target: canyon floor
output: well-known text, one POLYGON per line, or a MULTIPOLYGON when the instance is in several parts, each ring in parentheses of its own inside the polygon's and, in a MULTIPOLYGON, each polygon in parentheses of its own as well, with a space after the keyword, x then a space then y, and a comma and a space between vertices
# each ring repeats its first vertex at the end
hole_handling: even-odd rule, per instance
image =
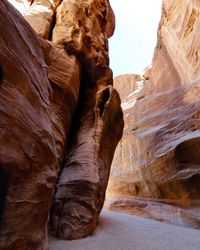
POLYGON ((80 240, 70 241, 57 240, 53 238, 50 239, 49 246, 50 250, 124 250, 194 250, 200 250, 200 230, 177 226, 160 222, 153 220, 144 218, 137 216, 113 212, 109 212, 104 210, 101 214, 98 227, 92 235, 86 238, 80 240))

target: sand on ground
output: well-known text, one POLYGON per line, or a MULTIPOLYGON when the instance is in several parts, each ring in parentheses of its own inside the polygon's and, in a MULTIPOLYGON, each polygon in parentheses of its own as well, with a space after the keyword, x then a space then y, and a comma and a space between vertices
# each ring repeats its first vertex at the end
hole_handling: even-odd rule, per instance
POLYGON ((98 227, 92 235, 86 238, 79 240, 67 241, 50 238, 49 243, 49 249, 52 250, 200 250, 200 230, 181 227, 156 221, 131 215, 113 212, 103 211, 101 214, 98 227))

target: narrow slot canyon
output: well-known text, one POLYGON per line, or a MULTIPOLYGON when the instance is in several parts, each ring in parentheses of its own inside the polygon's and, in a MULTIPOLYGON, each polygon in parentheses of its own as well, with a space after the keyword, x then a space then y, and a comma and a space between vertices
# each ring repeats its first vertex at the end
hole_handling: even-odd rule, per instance
POLYGON ((200 3, 196 0, 157 0, 153 3, 143 1, 133 4, 128 0, 122 3, 111 0, 0 0, 0 7, 0 250, 81 250, 85 249, 98 250, 153 250, 157 249, 198 250, 200 245, 200 106, 199 100, 200 68, 199 54, 200 50, 200 3), (148 16, 152 17, 154 24, 148 21, 148 16))

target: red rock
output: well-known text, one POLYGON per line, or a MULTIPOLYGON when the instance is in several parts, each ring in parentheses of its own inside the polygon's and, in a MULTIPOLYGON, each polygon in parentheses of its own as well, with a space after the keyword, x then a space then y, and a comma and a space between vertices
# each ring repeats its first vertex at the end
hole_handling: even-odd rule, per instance
POLYGON ((3 208, 0 235, 0 249, 47 249, 47 222, 54 188, 57 177, 58 166, 57 163, 54 138, 52 134, 50 108, 50 102, 51 88, 47 76, 46 68, 47 68, 39 40, 33 31, 17 11, 9 5, 7 1, 3 0, 0 3, 0 63, 3 68, 3 81, 0 88, 0 141, 1 145, 0 150, 1 175, 6 175, 7 183, 7 188, 6 201, 3 208))
MULTIPOLYGON (((111 164, 115 148, 122 134, 123 120, 119 96, 112 86, 112 72, 109 67, 107 37, 112 35, 114 27, 114 16, 107 1, 101 2, 92 1, 87 3, 87 7, 96 11, 87 20, 90 24, 91 34, 83 30, 85 38, 88 39, 88 46, 84 47, 85 41, 81 44, 84 48, 75 54, 73 48, 69 56, 69 44, 61 41, 56 44, 44 40, 38 36, 24 19, 6 0, 1 0, 0 5, 0 62, 2 66, 0 90, 0 191, 0 249, 48 249, 47 238, 47 227, 52 203, 52 213, 53 231, 59 229, 59 233, 54 232, 57 236, 67 238, 77 238, 86 236, 95 228, 103 203, 111 164), (76 198, 82 205, 75 200, 67 203, 59 215, 56 207, 60 199, 66 200, 83 187, 87 188, 76 198), (67 212, 72 225, 71 231, 66 228, 61 229, 66 218, 63 212, 67 212), (83 210, 87 210, 86 221, 80 221, 74 220, 73 212, 79 219, 83 214, 83 210), (67 180, 65 187, 66 195, 62 191, 62 186, 59 182, 63 180, 67 180), (55 201, 53 202, 55 187, 59 174, 61 174, 55 196, 55 201), (89 215, 86 204, 91 202, 93 210, 89 215), (85 168, 84 173, 85 179, 81 178, 83 174, 80 163, 85 168), (77 173, 73 161, 77 162, 79 168, 77 173), (60 216, 61 220, 55 222, 56 216, 60 216), (92 21, 97 20, 96 27, 92 21), (105 9, 100 8, 105 4, 105 9), (76 114, 72 123, 74 113, 76 114), (83 152, 78 151, 83 148, 83 152), (92 176, 93 171, 96 175, 92 176), (66 163, 68 167, 66 172, 66 163)), ((35 1, 14 1, 16 7, 23 6, 22 13, 26 19, 40 36, 51 38, 55 23, 51 22, 53 16, 60 1, 45 1, 40 3, 45 10, 41 18, 37 19, 38 15, 34 8, 39 2, 35 1), (50 14, 48 8, 52 8, 50 14), (31 12, 31 17, 27 17, 31 12), (50 16, 46 19, 46 14, 50 16)), ((71 16, 65 17, 67 21, 71 20, 73 28, 77 21, 77 10, 86 10, 81 0, 74 10, 71 16)), ((63 6, 68 1, 63 1, 59 8, 63 6)), ((76 35, 73 40, 76 47, 76 35)), ((88 24, 83 22, 85 29, 88 24)))
POLYGON ((78 103, 79 96, 80 82, 80 68, 78 60, 74 56, 70 56, 62 49, 52 44, 54 43, 45 43, 41 41, 43 44, 43 48, 45 56, 45 60, 48 65, 47 73, 52 88, 51 105, 50 109, 51 115, 51 119, 53 134, 56 144, 57 158, 60 166, 61 165, 64 157, 64 149, 67 144, 68 137, 70 132, 72 118, 78 103))

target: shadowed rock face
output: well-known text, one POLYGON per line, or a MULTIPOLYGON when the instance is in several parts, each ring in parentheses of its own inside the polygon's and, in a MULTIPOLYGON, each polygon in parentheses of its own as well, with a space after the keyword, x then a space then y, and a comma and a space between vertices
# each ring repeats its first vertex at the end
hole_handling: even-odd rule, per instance
POLYGON ((102 208, 105 195, 105 188, 107 185, 110 171, 111 159, 113 158, 114 150, 121 135, 121 131, 123 127, 123 123, 121 117, 120 100, 116 91, 110 86, 98 91, 96 88, 87 90, 84 94, 83 98, 80 103, 75 119, 76 126, 73 131, 71 139, 72 143, 68 149, 65 156, 64 167, 60 176, 53 205, 52 216, 52 227, 54 235, 64 239, 75 239, 87 236, 96 226, 99 214, 102 208), (118 126, 113 125, 118 123, 118 126))
POLYGON ((1 179, 7 179, 7 191, 6 200, 4 204, 0 233, 0 249, 9 249, 41 248, 46 249, 47 231, 46 225, 58 169, 55 151, 55 141, 52 134, 50 110, 50 96, 51 88, 47 77, 46 66, 41 46, 36 35, 29 26, 17 12, 9 5, 7 1, 0 1, 0 55, 0 63, 3 67, 4 78, 0 88, 0 143, 1 141, 0 154, 1 172, 6 176, 1 179))
POLYGON ((20 10, 21 14, 9 4, 7 0, 0 0, 0 65, 2 65, 0 73, 0 176, 0 214, 1 218, 0 231, 0 249, 48 249, 47 238, 47 224, 51 213, 50 225, 52 233, 60 238, 71 239, 86 237, 95 227, 103 204, 112 160, 115 148, 122 135, 123 125, 123 119, 119 96, 112 86, 112 72, 109 67, 107 37, 112 34, 114 27, 114 17, 108 1, 62 1, 61 6, 59 1, 37 1, 15 0, 9 1, 20 10), (83 19, 80 31, 83 41, 75 34, 78 12, 92 11, 91 18, 83 19), (35 30, 30 27, 21 15, 22 14, 35 30), (52 38, 54 42, 42 38, 52 38), (68 27, 66 31, 62 32, 63 27, 68 27))
POLYGON ((2 83, 3 79, 3 69, 1 64, 0 66, 0 83, 2 83))
MULTIPOLYGON (((200 146, 200 122, 199 117, 200 104, 199 99, 200 69, 199 50, 200 40, 199 36, 200 18, 200 6, 198 1, 176 1, 164 0, 162 10, 162 16, 158 31, 158 41, 155 50, 151 68, 147 69, 143 76, 131 75, 118 76, 113 84, 119 92, 122 99, 122 104, 125 120, 124 136, 117 148, 113 164, 108 190, 108 199, 112 208, 120 207, 136 210, 142 211, 146 206, 146 213, 153 214, 153 205, 147 208, 148 202, 157 201, 183 206, 183 208, 194 207, 200 207, 200 166, 199 162, 200 146), (126 92, 128 89, 128 96, 126 92)), ((199 214, 196 213, 196 220, 199 225, 199 214)), ((157 218, 162 219, 162 213, 157 218)))

